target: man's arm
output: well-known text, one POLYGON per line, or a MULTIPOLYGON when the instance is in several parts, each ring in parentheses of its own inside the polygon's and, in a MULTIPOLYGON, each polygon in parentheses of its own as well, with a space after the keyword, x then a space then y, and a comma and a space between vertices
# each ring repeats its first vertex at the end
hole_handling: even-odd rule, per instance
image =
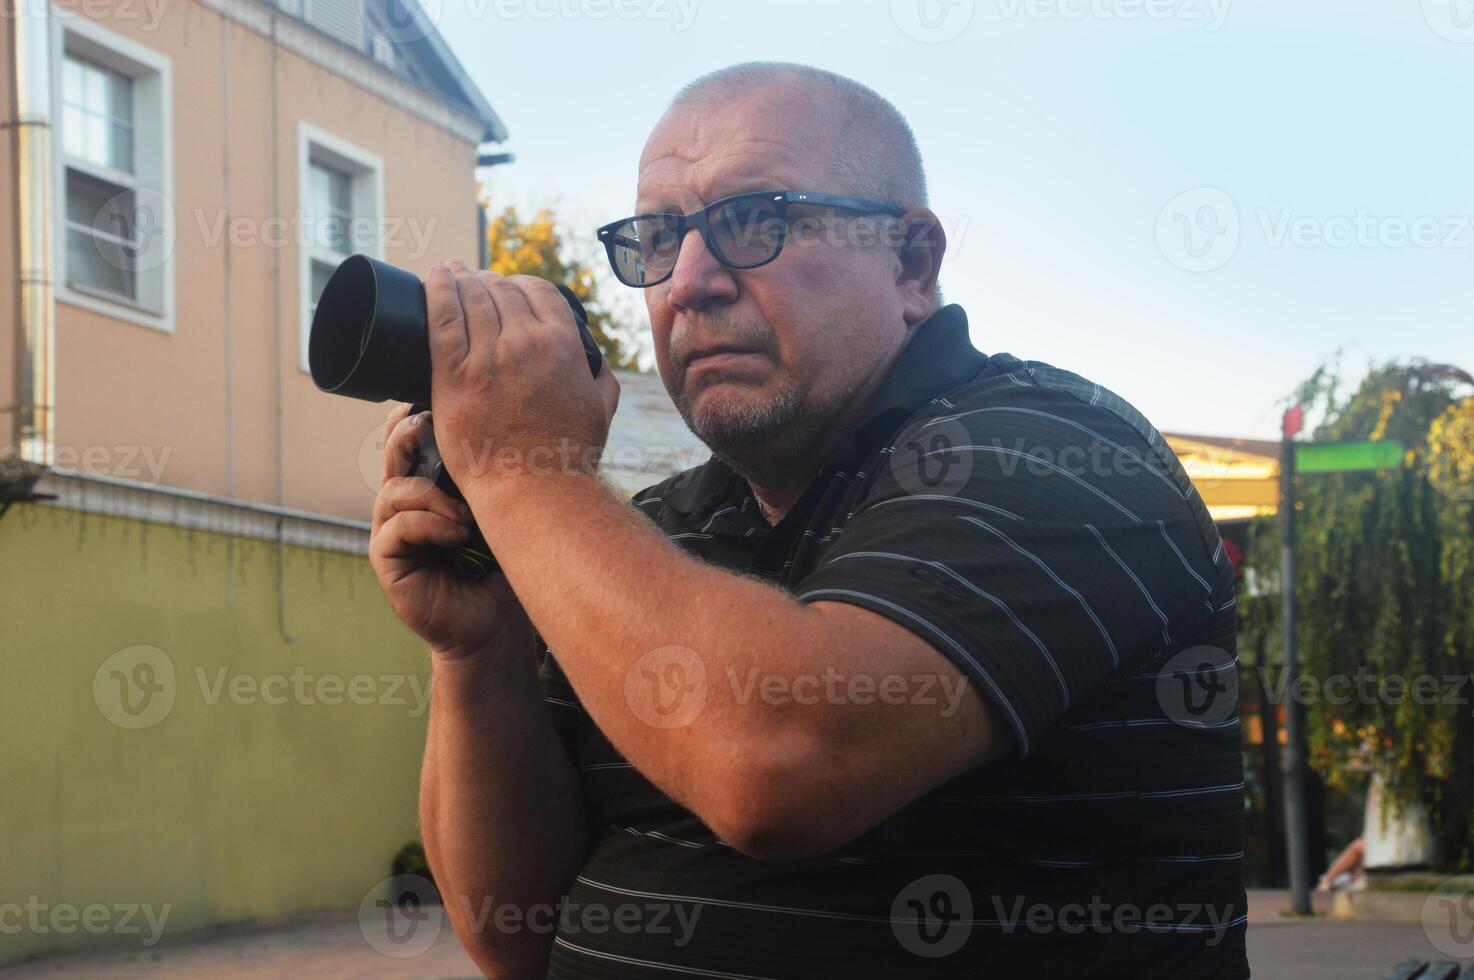
POLYGON ((575 772, 554 731, 536 673, 531 635, 522 635, 513 650, 489 650, 473 656, 435 660, 427 742, 420 789, 420 820, 429 861, 461 944, 488 977, 542 977, 546 969, 557 906, 587 856, 589 840, 575 772), (496 925, 501 907, 516 908, 521 929, 504 935, 496 925))
POLYGON ((946 658, 905 628, 867 610, 841 603, 802 604, 780 589, 700 563, 663 540, 644 519, 588 476, 561 474, 491 481, 467 490, 474 512, 488 516, 486 534, 512 585, 595 722, 619 751, 650 780, 703 819, 714 832, 739 850, 757 857, 794 858, 825 854, 855 838, 937 785, 1009 751, 1014 740, 993 709, 946 658), (668 728, 643 708, 647 672, 671 678, 686 699, 670 716, 687 723, 668 728))
POLYGON ((431 704, 420 796, 420 819, 427 855, 451 920, 466 950, 489 977, 542 977, 551 947, 551 929, 530 929, 534 907, 555 907, 587 855, 587 830, 573 768, 555 733, 537 674, 532 626, 500 575, 474 581, 459 574, 433 550, 464 541, 471 513, 424 478, 410 476, 426 417, 407 417, 408 405, 395 408, 386 426, 383 479, 374 514, 369 556, 392 608, 431 647, 431 704), (505 935, 498 930, 497 908, 516 907, 525 928, 505 935))
POLYGON ((1010 750, 1012 739, 987 703, 943 655, 910 631, 870 611, 838 603, 804 604, 775 588, 703 565, 666 543, 641 517, 579 468, 605 440, 618 388, 608 370, 591 380, 566 301, 545 281, 472 272, 459 263, 434 267, 426 282, 437 441, 446 465, 466 496, 512 587, 600 730, 638 770, 740 851, 765 858, 824 854, 853 839, 935 786, 1010 750), (661 649, 688 648, 705 676, 701 709, 689 723, 667 727, 632 709, 630 694, 661 649), (894 676, 954 692, 956 698, 912 697, 877 701, 851 692, 778 702, 763 693, 775 685, 796 694, 834 675, 878 686, 894 676), (559 456, 576 462, 555 474, 537 475, 559 456))

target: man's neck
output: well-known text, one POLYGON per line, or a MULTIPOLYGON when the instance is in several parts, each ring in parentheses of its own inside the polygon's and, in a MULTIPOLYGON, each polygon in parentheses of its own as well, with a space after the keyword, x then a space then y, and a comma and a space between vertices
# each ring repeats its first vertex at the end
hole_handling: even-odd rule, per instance
POLYGON ((804 447, 791 462, 764 468, 766 472, 744 472, 742 467, 734 467, 747 482, 770 526, 778 524, 797 503, 803 494, 828 464, 836 458, 862 420, 883 379, 915 332, 915 325, 908 329, 906 338, 878 364, 853 394, 845 411, 821 430, 825 435, 818 444, 804 447))

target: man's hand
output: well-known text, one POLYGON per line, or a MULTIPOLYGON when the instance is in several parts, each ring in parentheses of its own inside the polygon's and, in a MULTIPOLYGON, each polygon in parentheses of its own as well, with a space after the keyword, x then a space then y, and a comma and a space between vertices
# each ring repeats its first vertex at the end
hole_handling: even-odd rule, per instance
POLYGON ((412 476, 421 438, 432 421, 428 413, 409 416, 409 404, 394 407, 386 424, 383 475, 373 514, 369 556, 383 590, 396 615, 443 657, 457 658, 490 648, 500 639, 512 639, 525 633, 530 650, 531 628, 519 603, 500 573, 477 580, 465 576, 447 561, 442 550, 464 544, 475 521, 468 507, 445 493, 426 477, 412 476))
POLYGON ((571 309, 553 284, 531 276, 504 277, 488 271, 474 272, 458 261, 433 267, 426 286, 433 377, 432 398, 437 443, 451 477, 468 497, 472 484, 484 490, 504 480, 569 471, 592 473, 605 443, 619 395, 618 385, 607 366, 596 379, 590 375, 571 309))

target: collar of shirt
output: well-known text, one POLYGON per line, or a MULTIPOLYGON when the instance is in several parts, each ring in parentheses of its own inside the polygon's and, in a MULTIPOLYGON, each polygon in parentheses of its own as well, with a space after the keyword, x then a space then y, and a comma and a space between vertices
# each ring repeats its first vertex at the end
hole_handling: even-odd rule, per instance
MULTIPOLYGON (((976 377, 989 359, 970 344, 967 317, 962 307, 954 304, 941 308, 920 325, 895 360, 872 399, 869 411, 851 436, 845 449, 830 463, 810 490, 832 479, 834 467, 868 453, 899 431, 905 422, 932 400, 976 377)), ((754 528, 767 529, 747 482, 716 457, 682 475, 679 485, 667 491, 664 503, 687 516, 687 521, 713 530, 750 537, 754 528)), ((802 500, 788 516, 807 510, 802 500)))

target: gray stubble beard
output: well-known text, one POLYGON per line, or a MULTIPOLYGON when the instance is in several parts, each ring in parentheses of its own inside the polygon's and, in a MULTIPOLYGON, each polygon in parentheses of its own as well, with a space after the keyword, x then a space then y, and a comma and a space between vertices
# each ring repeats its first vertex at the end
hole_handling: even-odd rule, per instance
POLYGON ((673 400, 680 414, 694 434, 721 460, 751 483, 771 487, 787 480, 797 471, 819 472, 837 441, 837 433, 825 431, 841 416, 854 393, 850 389, 822 405, 806 406, 801 400, 797 389, 790 381, 771 399, 736 412, 696 412, 683 392, 673 400))

